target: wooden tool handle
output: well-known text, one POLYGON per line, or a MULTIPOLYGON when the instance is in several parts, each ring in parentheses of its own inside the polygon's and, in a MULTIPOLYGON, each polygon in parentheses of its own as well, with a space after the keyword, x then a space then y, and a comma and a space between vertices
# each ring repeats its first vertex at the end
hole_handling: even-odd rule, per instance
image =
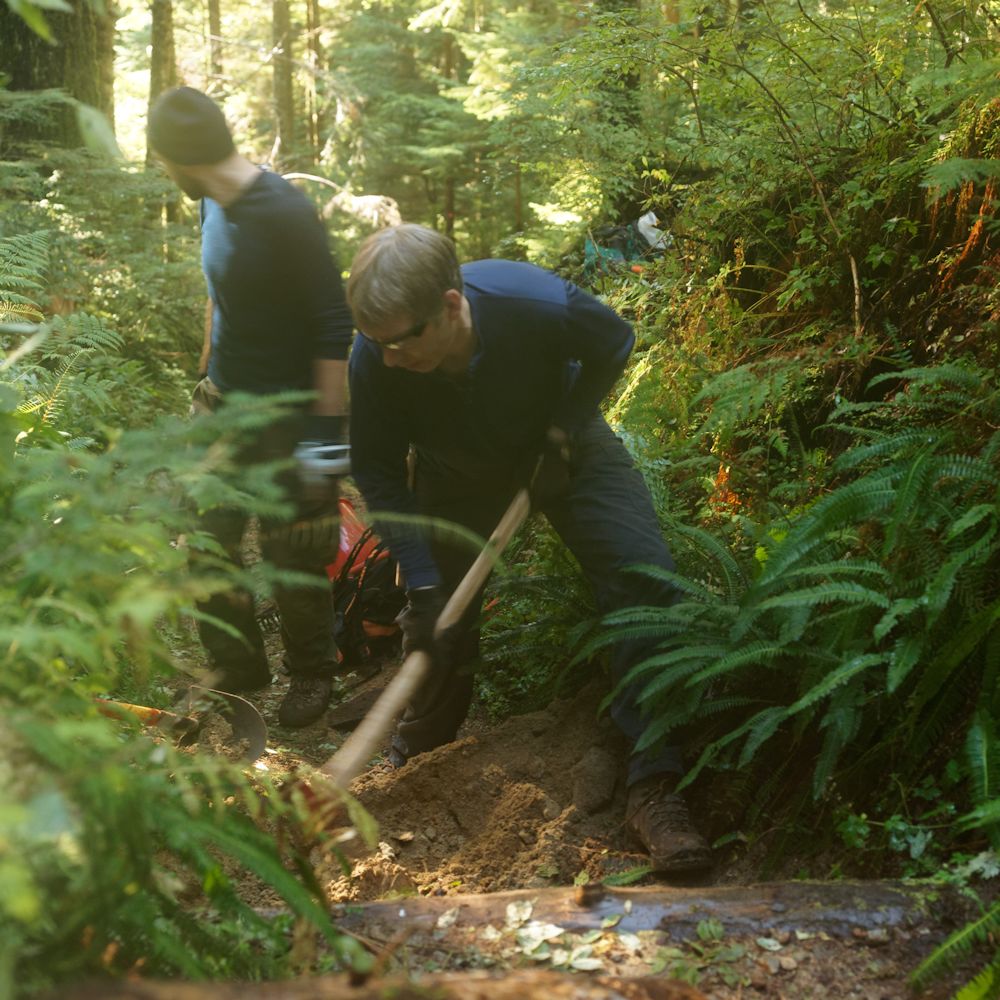
MULTIPOLYGON (((361 772, 392 727, 400 713, 424 680, 431 666, 431 658, 425 651, 419 650, 408 655, 396 675, 359 725, 335 754, 319 770, 342 788, 346 788, 350 781, 361 772)), ((507 543, 530 512, 530 501, 527 489, 521 489, 514 497, 488 541, 448 600, 436 623, 435 634, 439 635, 459 621, 475 595, 484 584, 507 543)))
POLYGON ((166 710, 102 698, 95 698, 97 709, 104 716, 119 720, 127 716, 134 717, 147 726, 159 727, 184 731, 197 726, 197 720, 166 710))

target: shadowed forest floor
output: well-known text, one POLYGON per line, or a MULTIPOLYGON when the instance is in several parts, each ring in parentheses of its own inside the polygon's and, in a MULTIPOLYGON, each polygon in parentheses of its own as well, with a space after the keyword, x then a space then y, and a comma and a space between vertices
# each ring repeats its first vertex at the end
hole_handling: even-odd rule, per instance
MULTIPOLYGON (((454 743, 419 757, 398 771, 379 761, 352 786, 356 796, 379 824, 378 847, 373 851, 347 844, 354 870, 347 876, 334 856, 318 858, 318 867, 333 904, 358 906, 380 900, 406 900, 615 882, 667 888, 669 884, 641 871, 647 859, 624 828, 624 746, 611 722, 597 717, 602 692, 592 684, 573 698, 490 726, 473 713, 454 743)), ((850 997, 878 1000, 913 996, 906 979, 918 962, 966 916, 958 912, 931 925, 915 924, 831 934, 813 931, 731 935, 708 920, 692 937, 663 927, 632 933, 617 932, 613 925, 584 935, 569 933, 539 943, 529 907, 458 936, 449 929, 459 910, 444 910, 432 932, 419 931, 385 940, 375 932, 357 932, 364 942, 410 971, 525 966, 603 970, 618 975, 670 975, 694 983, 714 1000, 759 996, 797 1000, 850 997)), ((254 698, 271 727, 268 751, 257 765, 278 780, 304 763, 320 765, 340 746, 348 731, 331 728, 327 718, 301 731, 282 730, 276 723, 276 711, 288 683, 284 676, 254 698)), ((752 856, 720 853, 713 871, 686 887, 750 884, 758 880, 752 856)), ((392 670, 388 666, 347 696, 383 686, 392 670)), ((958 977, 922 994, 935 1000, 952 997, 958 977)), ((279 905, 263 888, 253 901, 263 909, 279 905)), ((693 795, 694 814, 706 813, 703 790, 693 795)), ((338 717, 335 703, 328 718, 338 717)))

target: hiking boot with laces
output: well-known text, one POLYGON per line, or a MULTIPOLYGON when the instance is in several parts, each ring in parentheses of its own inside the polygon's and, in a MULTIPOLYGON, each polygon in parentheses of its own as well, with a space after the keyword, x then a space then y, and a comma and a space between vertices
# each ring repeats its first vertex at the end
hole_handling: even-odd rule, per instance
POLYGON ((627 820, 629 827, 649 852, 651 863, 655 871, 666 873, 688 873, 707 869, 711 863, 711 853, 708 843, 693 827, 687 806, 682 797, 673 790, 678 779, 672 775, 658 775, 639 782, 629 789, 627 804, 627 820))
POLYGON ((326 710, 332 694, 333 683, 329 677, 304 676, 293 675, 287 692, 278 710, 278 720, 280 725, 291 728, 301 728, 309 725, 318 720, 326 710))

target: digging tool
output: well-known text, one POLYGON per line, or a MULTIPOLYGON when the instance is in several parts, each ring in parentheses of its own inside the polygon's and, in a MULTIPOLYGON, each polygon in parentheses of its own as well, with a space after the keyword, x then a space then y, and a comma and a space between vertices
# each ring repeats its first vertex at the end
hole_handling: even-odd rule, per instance
MULTIPOLYGON (((360 724, 337 752, 320 768, 320 772, 341 788, 346 788, 350 781, 359 774, 379 747, 407 703, 426 677, 431 667, 431 657, 426 651, 418 650, 408 655, 398 671, 360 724)), ((436 623, 435 633, 438 637, 459 621, 475 595, 487 579, 502 551, 530 511, 529 490, 521 489, 516 494, 484 547, 447 602, 436 623)))
POLYGON ((205 713, 215 710, 228 722, 232 731, 232 741, 246 741, 246 748, 242 756, 244 760, 254 761, 264 753, 267 745, 268 733, 267 726, 261 714, 253 704, 246 699, 231 693, 197 685, 192 685, 187 692, 186 698, 189 713, 198 712, 205 713))
POLYGON ((246 741, 246 748, 242 756, 248 761, 255 761, 266 749, 268 732, 263 717, 249 701, 237 695, 193 684, 181 699, 180 711, 171 711, 102 698, 96 699, 99 713, 114 719, 129 717, 137 718, 144 725, 157 728, 175 738, 179 746, 188 746, 197 741, 204 721, 209 714, 216 712, 227 720, 232 732, 231 742, 246 741))
POLYGON ((132 717, 138 720, 144 725, 151 728, 157 728, 175 737, 179 745, 187 745, 194 741, 201 722, 196 718, 161 709, 104 698, 95 699, 98 711, 107 718, 120 719, 132 717))

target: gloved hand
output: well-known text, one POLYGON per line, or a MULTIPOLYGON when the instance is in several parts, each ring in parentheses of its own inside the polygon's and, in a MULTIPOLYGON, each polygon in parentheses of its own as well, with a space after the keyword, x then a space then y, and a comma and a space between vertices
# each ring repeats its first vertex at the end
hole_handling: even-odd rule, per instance
POLYGON ((330 465, 343 454, 343 474, 349 469, 347 448, 335 449, 322 447, 347 441, 349 433, 349 418, 345 416, 325 416, 311 415, 307 418, 303 439, 296 448, 295 456, 299 464, 299 479, 302 499, 310 504, 323 505, 337 502, 340 492, 338 475, 330 471, 330 465))
POLYGON ((440 638, 435 638, 434 631, 439 616, 447 601, 447 596, 441 586, 427 586, 406 591, 408 602, 395 620, 403 632, 403 653, 407 654, 422 649, 430 654, 436 667, 447 668, 451 666, 454 653, 454 642, 455 628, 448 629, 440 638))
POLYGON ((569 435, 560 428, 553 426, 547 431, 544 444, 531 472, 528 487, 533 511, 542 508, 547 504, 560 499, 568 493, 570 485, 570 475, 571 445, 569 435))

